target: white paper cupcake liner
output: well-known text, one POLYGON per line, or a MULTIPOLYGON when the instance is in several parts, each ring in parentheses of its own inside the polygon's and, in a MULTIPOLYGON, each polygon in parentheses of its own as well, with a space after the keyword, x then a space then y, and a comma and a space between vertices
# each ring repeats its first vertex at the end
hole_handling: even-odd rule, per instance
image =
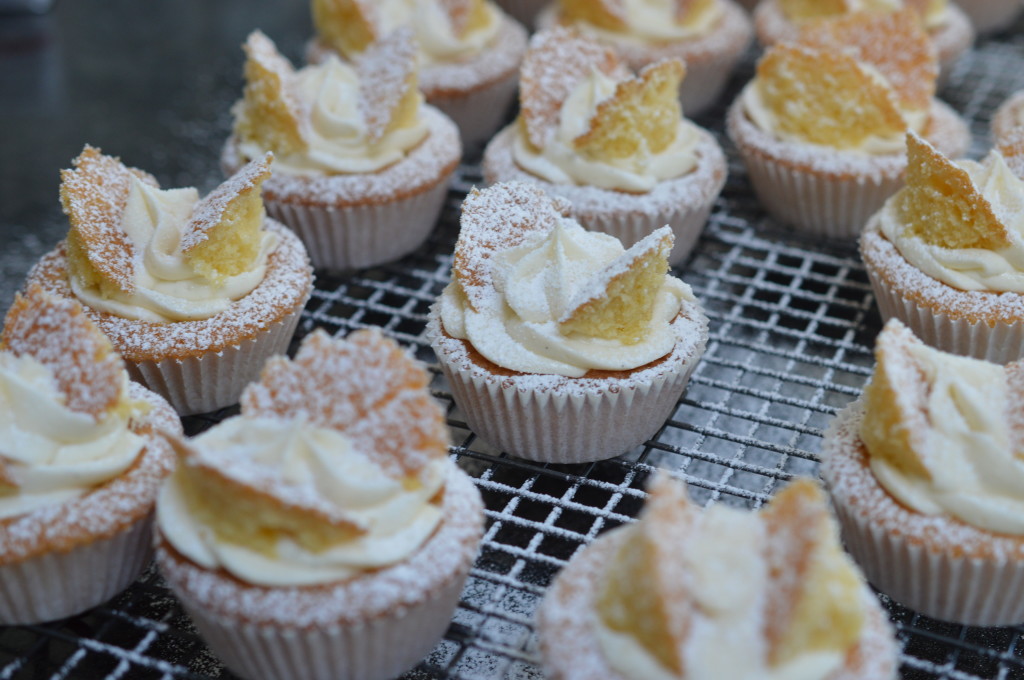
POLYGON ((206 613, 203 605, 179 594, 186 610, 193 620, 200 634, 217 656, 233 672, 243 677, 270 680, 387 680, 412 667, 429 652, 446 631, 468 574, 468 567, 418 606, 375 618, 364 624, 352 625, 337 624, 333 626, 300 630, 226 620, 206 613))
POLYGON ((136 579, 151 558, 151 514, 109 538, 97 540, 65 552, 52 551, 16 563, 0 566, 0 625, 25 625, 60 619, 83 612, 104 602, 123 590, 136 579))
POLYGON ((544 463, 574 464, 611 458, 641 444, 657 432, 671 414, 686 386, 704 350, 707 339, 707 318, 700 314, 699 339, 690 347, 676 349, 682 356, 673 355, 666 359, 664 370, 650 370, 641 377, 634 376, 625 380, 602 379, 555 382, 542 380, 551 377, 522 374, 510 377, 496 376, 446 351, 445 345, 455 341, 443 335, 436 304, 428 321, 427 334, 457 404, 471 429, 489 443, 521 458, 544 463))
POLYGON ((930 346, 951 353, 1004 364, 1024 357, 1024 322, 1001 323, 991 326, 983 322, 972 322, 966 319, 954 319, 902 295, 885 281, 868 265, 867 270, 883 322, 894 316, 909 327, 917 337, 930 346))
POLYGON ((461 141, 467 151, 481 147, 488 141, 505 121, 510 107, 516 95, 518 83, 518 69, 514 69, 508 76, 486 86, 466 93, 440 94, 434 95, 429 98, 430 103, 450 117, 459 129, 461 141))
POLYGON ((268 214, 287 225, 300 237, 308 252, 313 266, 318 269, 341 271, 364 268, 396 260, 412 252, 425 241, 435 226, 447 192, 447 176, 443 176, 437 183, 421 192, 397 201, 338 207, 326 205, 315 205, 264 199, 268 214))
POLYGON ((247 384, 257 378, 267 359, 273 355, 286 353, 305 304, 308 292, 294 310, 257 336, 244 340, 236 346, 227 347, 219 352, 183 359, 166 359, 158 361, 125 361, 130 378, 164 397, 181 416, 210 412, 236 403, 247 384))
POLYGON ((905 536, 892 533, 872 522, 870 516, 861 516, 849 511, 841 504, 835 504, 846 546, 874 586, 902 604, 929 617, 970 625, 995 626, 1015 624, 1024 621, 1024 565, 1015 561, 998 562, 935 552, 905 536))

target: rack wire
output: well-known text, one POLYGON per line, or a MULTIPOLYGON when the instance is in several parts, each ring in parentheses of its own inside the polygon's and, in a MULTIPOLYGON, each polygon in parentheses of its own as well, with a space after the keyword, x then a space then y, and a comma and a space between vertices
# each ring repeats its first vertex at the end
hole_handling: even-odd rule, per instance
MULTIPOLYGON (((474 479, 486 502, 487 527, 480 553, 445 638, 405 679, 513 680, 541 679, 532 616, 549 583, 575 552, 602 532, 633 520, 643 505, 645 484, 654 468, 666 468, 689 483, 691 494, 701 504, 720 502, 744 508, 757 508, 794 475, 817 475, 822 432, 836 412, 858 395, 873 366, 871 346, 881 324, 863 267, 851 243, 798 241, 761 211, 741 163, 722 133, 723 106, 698 120, 718 135, 729 155, 730 178, 693 257, 678 273, 692 285, 712 321, 709 347, 674 413, 651 441, 615 459, 584 465, 538 465, 498 452, 470 431, 451 396, 422 333, 428 308, 447 283, 461 197, 480 180, 477 164, 461 166, 437 230, 419 252, 398 263, 342 277, 319 276, 296 339, 318 326, 338 335, 366 326, 379 326, 431 366, 433 394, 446 405, 453 441, 452 456, 474 479)), ((0 628, 0 678, 206 678, 230 676, 208 649, 152 567, 129 590, 86 614, 49 625, 0 628)), ((1024 627, 972 628, 930 620, 880 596, 895 623, 902 646, 902 678, 963 680, 1024 678, 1024 627)), ((981 156, 989 144, 988 123, 995 108, 1024 81, 1024 38, 1010 32, 981 44, 957 65, 942 96, 970 121, 975 137, 972 155, 981 156)), ((194 434, 234 412, 188 419, 185 427, 194 434)), ((723 100, 728 101, 751 75, 753 62, 748 58, 723 100)))

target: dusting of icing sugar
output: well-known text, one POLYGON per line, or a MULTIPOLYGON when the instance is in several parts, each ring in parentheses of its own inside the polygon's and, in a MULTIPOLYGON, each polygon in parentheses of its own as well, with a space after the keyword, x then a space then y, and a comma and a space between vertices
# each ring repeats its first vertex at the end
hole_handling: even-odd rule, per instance
POLYGON ((242 413, 248 416, 305 417, 315 424, 342 431, 351 439, 356 450, 368 455, 394 478, 423 473, 430 463, 446 454, 449 439, 443 412, 428 392, 429 377, 424 368, 378 330, 355 331, 345 340, 334 340, 321 330, 315 331, 304 340, 294 360, 276 357, 268 361, 259 381, 247 387, 241 398, 242 413))
POLYGON ((843 410, 830 425, 825 435, 821 473, 836 504, 842 506, 846 512, 867 518, 870 523, 883 531, 904 537, 909 542, 921 546, 930 552, 1003 561, 1024 559, 1024 537, 1005 536, 978 529, 949 516, 921 514, 907 508, 894 499, 880 484, 870 469, 867 451, 858 433, 864 417, 864 405, 859 399, 843 410))
POLYGON ((508 371, 488 361, 473 350, 468 341, 451 337, 444 331, 440 319, 439 304, 432 305, 426 329, 426 337, 436 352, 444 355, 441 363, 451 365, 491 383, 498 383, 504 388, 527 392, 555 392, 569 396, 582 397, 635 390, 665 374, 684 373, 684 367, 697 361, 703 353, 708 337, 708 320, 698 302, 682 300, 679 314, 670 326, 677 340, 671 353, 649 364, 627 371, 591 371, 579 379, 552 374, 531 374, 508 371))
POLYGON ((13 306, 7 315, 0 340, 0 349, 8 349, 17 356, 29 355, 48 368, 67 398, 66 405, 72 410, 98 416, 114 406, 120 400, 123 381, 124 362, 114 351, 109 341, 87 317, 81 305, 75 300, 47 294, 38 286, 31 286, 26 295, 17 297, 13 306))
POLYGON ((1024 127, 1024 89, 1014 93, 998 107, 991 121, 991 131, 997 145, 1001 144, 1012 136, 1015 130, 1024 127))
MULTIPOLYGON (((419 88, 428 100, 450 97, 460 97, 510 77, 514 78, 526 48, 527 36, 525 29, 520 24, 503 13, 498 12, 500 23, 495 35, 487 46, 478 54, 460 61, 440 62, 424 65, 419 74, 419 88)), ((307 46, 306 53, 307 61, 312 64, 322 63, 329 55, 337 53, 322 42, 314 38, 307 46)))
MULTIPOLYGON (((727 116, 727 133, 744 155, 755 155, 768 158, 787 166, 833 178, 860 177, 878 182, 895 179, 904 173, 906 165, 906 152, 873 155, 835 149, 821 145, 781 140, 757 127, 744 113, 741 96, 730 106, 727 116)), ((959 158, 970 146, 970 131, 965 121, 951 108, 941 101, 933 99, 928 121, 923 136, 948 158, 959 158)))
MULTIPOLYGON (((386 204, 425 192, 447 178, 453 172, 461 157, 461 146, 457 127, 444 114, 429 106, 422 106, 421 113, 429 131, 427 137, 400 161, 375 173, 337 175, 310 177, 277 173, 263 183, 264 201, 327 206, 331 208, 386 204)), ((226 173, 233 174, 249 159, 241 158, 236 137, 231 137, 225 145, 221 157, 221 165, 226 173)))
POLYGON ((359 84, 359 109, 366 124, 368 140, 372 143, 383 137, 399 104, 413 85, 417 64, 416 47, 412 30, 407 27, 402 27, 383 39, 374 43, 358 57, 357 66, 359 84))
POLYGON ((874 285, 884 285, 906 299, 911 300, 951 319, 965 319, 972 323, 984 322, 991 326, 997 323, 1017 323, 1024 319, 1024 295, 1012 292, 962 291, 930 277, 907 261, 894 245, 880 232, 878 220, 871 218, 860 239, 860 252, 874 285))
POLYGON ((129 470, 80 498, 0 521, 0 565, 17 563, 44 553, 53 551, 66 552, 78 546, 110 537, 150 515, 160 484, 173 470, 175 457, 170 445, 156 432, 163 431, 179 436, 183 434, 180 419, 164 399, 135 383, 129 383, 129 399, 145 402, 150 407, 147 413, 132 418, 129 427, 146 438, 145 449, 129 470))
POLYGON ((553 184, 526 172, 516 164, 513 155, 514 126, 508 126, 497 135, 486 148, 482 164, 485 181, 489 184, 516 180, 536 183, 543 187, 547 193, 564 197, 572 204, 571 213, 583 222, 597 216, 612 214, 657 216, 668 214, 673 207, 698 205, 706 201, 708 196, 718 195, 726 180, 726 164, 724 155, 713 135, 699 127, 699 135, 694 151, 698 163, 692 171, 680 177, 660 182, 648 193, 632 193, 589 186, 553 184))
MULTIPOLYGON (((293 232, 274 220, 266 219, 265 228, 278 236, 278 245, 268 258, 266 275, 261 283, 249 294, 233 303, 224 311, 204 320, 157 323, 129 320, 85 307, 86 313, 109 339, 125 360, 132 362, 148 361, 156 357, 162 359, 183 359, 220 351, 256 336, 279 322, 307 300, 312 289, 312 272, 305 249, 293 232)), ((63 241, 51 252, 43 256, 28 274, 26 286, 37 282, 46 290, 69 299, 75 297, 68 280, 66 245, 63 241)))
POLYGON ((232 621, 304 629, 351 623, 364 623, 374 618, 415 606, 467 572, 476 554, 483 523, 483 504, 479 493, 468 476, 451 463, 446 481, 442 508, 443 520, 436 532, 413 554, 398 564, 357 576, 346 581, 318 586, 290 587, 262 587, 245 584, 222 572, 208 571, 192 563, 173 550, 162 536, 157 536, 157 559, 163 573, 186 603, 232 621))
POLYGON ((261 159, 256 159, 247 164, 194 206, 189 222, 185 229, 181 242, 181 251, 188 252, 209 238, 209 232, 219 225, 224 218, 224 214, 232 201, 244 193, 253 190, 259 191, 260 185, 270 173, 270 166, 273 160, 273 154, 269 152, 261 159))

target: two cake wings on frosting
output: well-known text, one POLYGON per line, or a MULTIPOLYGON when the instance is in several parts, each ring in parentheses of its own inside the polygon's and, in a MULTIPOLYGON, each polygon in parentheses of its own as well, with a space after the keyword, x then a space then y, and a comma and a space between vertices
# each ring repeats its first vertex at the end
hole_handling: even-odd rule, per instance
POLYGON ((644 68, 633 78, 613 51, 569 29, 557 28, 537 34, 532 40, 521 67, 520 80, 522 121, 529 143, 541 149, 550 141, 558 125, 561 106, 574 89, 595 70, 618 82, 613 93, 598 104, 585 132, 572 141, 577 153, 599 160, 608 161, 633 156, 644 149, 654 154, 662 151, 674 141, 682 114, 678 98, 679 87, 685 75, 684 63, 675 59, 659 61, 644 68))
MULTIPOLYGON (((246 54, 245 76, 246 82, 239 111, 237 133, 281 154, 306 151, 310 145, 309 113, 297 92, 298 83, 295 70, 266 35, 257 30, 250 34, 243 48, 246 54)), ((366 128, 367 138, 371 144, 379 140, 389 131, 405 124, 416 115, 419 103, 417 54, 412 30, 401 28, 369 44, 356 59, 356 68, 359 78, 359 110, 366 128)))
MULTIPOLYGON (((70 227, 67 240, 69 266, 72 273, 87 285, 95 285, 104 291, 115 290, 129 294, 133 292, 136 257, 135 246, 121 226, 122 215, 128 200, 133 178, 157 188, 156 180, 142 171, 125 166, 117 158, 105 155, 95 148, 86 146, 80 156, 73 161, 73 169, 63 170, 60 194, 64 211, 69 217, 70 227)), ((259 233, 263 220, 263 207, 260 189, 262 183, 270 174, 271 154, 251 162, 194 206, 190 220, 183 230, 181 246, 185 258, 196 272, 212 280, 219 280, 246 270, 258 252, 259 233), (225 254, 221 246, 227 243, 233 244, 230 254, 225 254)))
MULTIPOLYGON (((542 189, 531 183, 511 182, 498 184, 483 190, 473 189, 463 204, 460 235, 455 247, 453 270, 472 308, 478 311, 491 307, 497 294, 493 277, 493 258, 498 252, 521 245, 531 238, 549 233, 559 221, 567 218, 571 207, 562 199, 549 197, 542 189)), ((668 255, 674 241, 671 230, 666 227, 653 232, 596 273, 582 286, 563 318, 558 320, 561 331, 617 340, 627 344, 634 343, 645 330, 652 316, 657 293, 668 270, 668 255)))
MULTIPOLYGON (((755 517, 763 531, 762 551, 769 583, 762 607, 769 664, 776 667, 806 652, 851 648, 857 642, 863 619, 863 584, 842 550, 823 492, 816 483, 803 478, 782 489, 755 517)), ((686 648, 695 618, 710 599, 718 606, 728 606, 726 599, 698 592, 679 547, 693 546, 695 536, 703 530, 702 511, 687 499, 684 487, 665 474, 654 478, 641 521, 630 527, 595 596, 597 613, 608 628, 632 634, 673 676, 686 677, 686 648)), ((756 546, 744 546, 743 554, 748 557, 756 546)))
POLYGON ((857 13, 839 19, 813 22, 804 28, 798 40, 771 47, 757 65, 757 83, 763 103, 776 117, 781 130, 810 142, 841 148, 858 146, 871 137, 898 135, 908 128, 903 112, 928 112, 934 92, 938 71, 935 47, 911 10, 889 13, 857 13))

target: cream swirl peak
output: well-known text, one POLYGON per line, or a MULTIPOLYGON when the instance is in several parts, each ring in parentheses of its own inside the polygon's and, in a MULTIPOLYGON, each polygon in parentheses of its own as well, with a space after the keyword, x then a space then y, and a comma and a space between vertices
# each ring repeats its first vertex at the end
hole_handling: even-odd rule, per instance
POLYGON ((236 137, 243 157, 256 158, 271 150, 277 155, 276 169, 288 174, 309 176, 372 173, 398 162, 430 132, 420 110, 423 99, 417 88, 416 49, 411 30, 403 29, 370 46, 354 65, 345 64, 333 55, 320 64, 307 66, 297 71, 277 51, 272 41, 257 31, 250 35, 244 47, 247 55, 245 96, 234 107, 236 137))
POLYGON ((762 511, 751 513, 716 505, 702 511, 687 500, 681 486, 664 475, 654 481, 646 507, 637 524, 616 530, 616 548, 602 567, 601 580, 593 586, 597 645, 609 667, 626 680, 657 679, 711 680, 716 678, 825 680, 843 669, 867 633, 870 607, 876 607, 855 565, 839 546, 838 532, 820 489, 810 480, 797 480, 780 492, 762 511), (729 653, 740 645, 744 654, 729 653))
POLYGON ((1020 364, 1001 365, 949 354, 924 345, 895 319, 886 325, 876 343, 876 371, 864 393, 865 414, 860 433, 869 454, 871 470, 881 485, 899 502, 924 515, 949 515, 969 525, 992 532, 1017 536, 1024 535, 1024 470, 1022 433, 1015 431, 1012 414, 1019 409, 1022 397, 1022 373, 1020 364))
POLYGON ((998 150, 993 150, 982 163, 966 160, 955 162, 944 158, 924 140, 911 137, 908 141, 908 171, 907 186, 891 198, 873 219, 881 231, 906 260, 929 276, 959 290, 1024 293, 1024 182, 1011 171, 998 150), (936 193, 934 187, 948 183, 952 177, 963 190, 958 193, 936 193))
POLYGON ((745 114, 757 127, 781 140, 809 144, 871 155, 899 153, 907 130, 922 132, 928 124, 938 70, 937 51, 912 10, 887 13, 857 13, 842 18, 819 21, 802 31, 798 42, 782 43, 770 48, 758 63, 756 76, 740 95, 745 114), (845 45, 838 51, 835 44, 845 45))
POLYGON ((531 174, 555 184, 573 184, 632 192, 649 192, 661 181, 685 175, 697 165, 695 150, 699 135, 697 127, 683 118, 678 99, 678 89, 686 70, 680 61, 663 61, 643 69, 635 79, 619 61, 618 57, 595 42, 565 29, 557 28, 533 37, 522 66, 520 95, 523 123, 515 128, 512 152, 516 164, 531 174))
POLYGON ((125 318, 154 322, 166 322, 208 318, 226 309, 233 301, 246 295, 262 281, 269 255, 276 245, 276 237, 262 228, 265 219, 259 187, 270 174, 271 154, 251 162, 201 201, 195 188, 160 190, 155 180, 87 147, 75 164, 77 169, 64 172, 61 195, 72 226, 68 239, 70 285, 76 296, 91 308, 125 318))
POLYGON ((580 377, 590 370, 628 370, 642 366, 668 354, 676 341, 670 327, 685 300, 694 300, 688 285, 666 273, 667 255, 673 243, 671 229, 662 227, 626 251, 615 237, 584 230, 577 222, 558 213, 558 205, 532 185, 512 182, 473 193, 465 201, 452 283, 443 291, 439 304, 442 323, 449 336, 467 340, 488 360, 509 370, 580 377), (501 231, 500 221, 508 218, 518 222, 516 238, 501 244, 489 243, 495 251, 483 262, 478 249, 501 231), (506 215, 499 210, 485 217, 486 209, 509 201, 534 214, 506 215))
POLYGON ((397 563, 415 552, 435 530, 442 519, 437 501, 452 463, 442 458, 432 462, 416 484, 390 476, 340 431, 312 424, 302 416, 286 419, 241 416, 227 420, 192 441, 173 479, 161 490, 157 519, 162 535, 183 555, 206 569, 222 568, 246 583, 269 586, 299 586, 343 580, 359 573, 397 563))

